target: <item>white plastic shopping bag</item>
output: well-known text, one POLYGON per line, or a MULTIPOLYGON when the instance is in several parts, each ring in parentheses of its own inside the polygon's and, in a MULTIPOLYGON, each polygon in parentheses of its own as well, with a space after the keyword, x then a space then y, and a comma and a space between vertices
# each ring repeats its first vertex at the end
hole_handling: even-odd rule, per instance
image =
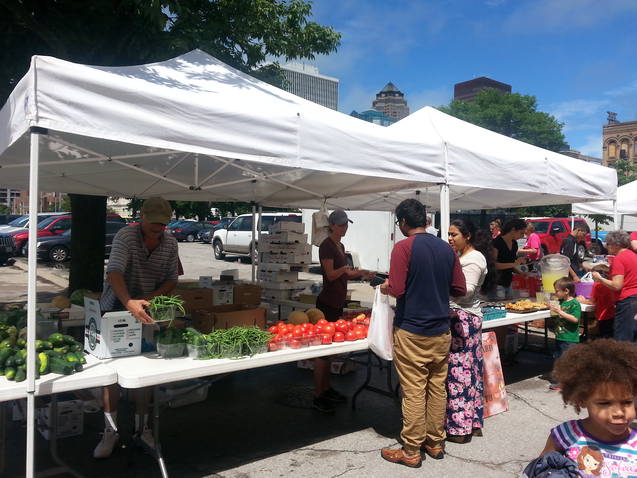
POLYGON ((312 244, 316 246, 320 246, 323 241, 328 237, 329 233, 329 223, 327 211, 324 203, 318 212, 313 213, 312 218, 312 233, 311 240, 312 244))
POLYGON ((393 326, 394 312, 389 302, 389 296, 381 293, 380 286, 376 286, 370 324, 368 332, 368 340, 370 349, 379 357, 385 360, 393 360, 393 326))
POLYGON ((594 282, 593 277, 592 279, 592 274, 590 271, 583 276, 581 277, 580 282, 589 283, 594 282))

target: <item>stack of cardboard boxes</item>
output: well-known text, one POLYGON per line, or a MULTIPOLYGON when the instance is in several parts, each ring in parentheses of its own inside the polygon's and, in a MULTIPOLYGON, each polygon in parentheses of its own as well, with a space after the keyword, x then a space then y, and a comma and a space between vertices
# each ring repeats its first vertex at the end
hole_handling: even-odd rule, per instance
POLYGON ((216 283, 212 282, 208 284, 204 281, 203 285, 210 285, 206 287, 175 289, 173 294, 181 296, 185 302, 184 306, 187 312, 191 317, 194 328, 204 333, 209 333, 215 329, 225 329, 237 326, 256 326, 263 329, 265 325, 266 310, 259 307, 261 300, 261 288, 257 285, 249 283, 216 283))
POLYGON ((259 253, 259 268, 258 277, 263 290, 263 297, 267 299, 284 300, 291 300, 301 291, 311 284, 311 281, 299 281, 298 273, 307 269, 311 261, 311 246, 308 242, 308 238, 304 231, 304 224, 292 222, 278 222, 272 226, 268 235, 263 235, 260 240, 259 253))

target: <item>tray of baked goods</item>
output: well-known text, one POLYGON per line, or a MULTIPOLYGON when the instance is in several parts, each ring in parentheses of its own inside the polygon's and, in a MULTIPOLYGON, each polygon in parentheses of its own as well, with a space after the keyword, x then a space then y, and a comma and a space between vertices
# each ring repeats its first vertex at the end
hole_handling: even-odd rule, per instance
POLYGON ((507 303, 505 306, 505 309, 510 312, 517 313, 530 313, 539 311, 544 310, 548 310, 548 303, 544 302, 540 302, 532 301, 528 299, 525 299, 514 302, 507 303))

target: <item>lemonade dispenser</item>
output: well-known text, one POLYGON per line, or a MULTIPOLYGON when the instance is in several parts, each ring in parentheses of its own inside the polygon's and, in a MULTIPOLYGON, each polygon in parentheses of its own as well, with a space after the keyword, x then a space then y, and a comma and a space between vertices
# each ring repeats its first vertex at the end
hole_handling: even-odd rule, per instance
POLYGON ((542 280, 543 291, 552 293, 554 290, 554 282, 563 277, 569 277, 570 262, 569 258, 560 254, 553 254, 544 256, 540 260, 540 268, 542 280))

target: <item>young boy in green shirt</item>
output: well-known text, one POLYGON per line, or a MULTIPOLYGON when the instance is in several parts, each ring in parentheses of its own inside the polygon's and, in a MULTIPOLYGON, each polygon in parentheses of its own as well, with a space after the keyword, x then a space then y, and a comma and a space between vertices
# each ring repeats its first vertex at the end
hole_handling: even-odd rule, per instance
MULTIPOLYGON (((564 277, 557 280, 554 284, 555 294, 560 302, 559 305, 550 304, 550 311, 558 315, 555 330, 556 347, 554 355, 555 360, 559 359, 562 354, 571 346, 579 343, 579 324, 581 317, 581 305, 575 298, 575 284, 569 277, 564 277)), ((551 382, 550 389, 555 390, 560 390, 559 385, 551 382)))

